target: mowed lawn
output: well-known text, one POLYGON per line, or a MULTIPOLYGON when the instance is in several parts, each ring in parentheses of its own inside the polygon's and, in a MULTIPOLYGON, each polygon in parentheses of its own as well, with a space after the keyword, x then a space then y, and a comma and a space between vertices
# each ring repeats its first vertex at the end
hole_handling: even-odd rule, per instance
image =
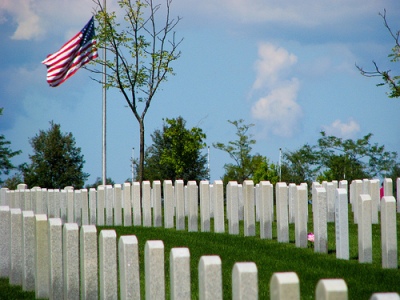
MULTIPOLYGON (((241 222, 241 232, 238 236, 211 232, 205 233, 197 232, 177 231, 173 229, 137 227, 98 227, 98 233, 103 229, 114 229, 117 233, 118 237, 122 235, 136 235, 139 243, 140 272, 142 276, 141 289, 142 299, 145 299, 144 266, 144 248, 147 240, 160 240, 164 241, 165 253, 166 296, 169 300, 169 256, 171 248, 178 247, 189 247, 191 258, 191 281, 192 299, 198 299, 198 265, 201 255, 219 255, 222 261, 223 299, 231 299, 231 279, 233 265, 237 262, 255 262, 258 270, 259 299, 269 299, 269 282, 273 272, 296 272, 300 280, 300 289, 301 299, 315 299, 315 288, 319 280, 325 278, 343 278, 348 286, 349 299, 369 299, 374 292, 400 292, 400 273, 398 269, 381 269, 381 255, 380 224, 373 225, 373 264, 359 264, 358 258, 357 225, 353 224, 350 212, 350 261, 336 259, 335 246, 335 231, 333 222, 328 224, 328 254, 315 253, 310 242, 308 248, 304 249, 296 248, 294 241, 294 225, 290 224, 290 243, 278 243, 276 239, 276 222, 273 226, 273 240, 260 239, 257 226, 257 235, 253 237, 243 237, 243 222, 241 222)), ((34 299, 34 293, 23 293, 20 287, 8 286, 8 279, 1 279, 0 284, 0 299, 34 299)), ((309 232, 312 232, 312 213, 308 224, 309 232)), ((400 232, 399 221, 397 221, 397 229, 398 237, 400 232)), ((226 232, 228 227, 226 222, 226 232)))

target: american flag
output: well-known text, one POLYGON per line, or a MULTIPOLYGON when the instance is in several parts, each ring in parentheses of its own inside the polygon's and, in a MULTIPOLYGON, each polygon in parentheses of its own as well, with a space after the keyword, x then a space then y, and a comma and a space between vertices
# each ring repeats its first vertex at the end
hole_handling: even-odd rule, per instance
POLYGON ((42 63, 46 65, 47 69, 47 81, 51 87, 56 87, 62 83, 74 74, 75 74, 78 69, 92 60, 98 57, 96 46, 96 40, 93 39, 95 33, 94 30, 94 18, 92 17, 82 30, 75 35, 75 36, 62 46, 60 50, 48 56, 42 63))

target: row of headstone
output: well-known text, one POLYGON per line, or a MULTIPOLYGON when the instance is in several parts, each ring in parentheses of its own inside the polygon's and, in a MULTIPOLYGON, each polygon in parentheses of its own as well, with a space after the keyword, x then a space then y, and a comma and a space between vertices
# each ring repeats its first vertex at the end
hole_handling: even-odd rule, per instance
MULTIPOLYGON (((96 189, 89 189, 75 190, 70 187, 60 190, 35 187, 31 189, 21 186, 15 191, 1 189, 0 198, 0 205, 34 211, 35 214, 46 214, 51 218, 61 218, 63 223, 70 223, 74 222, 80 225, 100 225, 129 226, 133 225, 152 226, 163 226, 182 230, 186 229, 186 218, 188 218, 188 231, 199 231, 199 217, 200 219, 200 231, 210 231, 210 218, 214 219, 214 232, 226 232, 225 223, 225 205, 223 184, 221 180, 216 180, 213 185, 206 181, 200 181, 200 191, 195 181, 189 181, 185 187, 183 180, 176 180, 174 186, 170 180, 165 180, 161 191, 161 181, 154 181, 151 186, 149 181, 144 181, 141 187, 138 183, 109 186, 100 186, 96 189), (160 210, 164 207, 164 213, 160 210)), ((273 188, 269 182, 262 182, 255 187, 252 181, 246 181, 243 186, 232 181, 227 187, 228 191, 226 217, 229 221, 228 231, 232 234, 238 234, 238 224, 241 219, 246 223, 245 235, 250 236, 255 235, 255 222, 263 220, 263 230, 262 236, 267 237, 271 235, 265 231, 271 231, 271 226, 273 219, 273 188), (262 216, 259 208, 263 206, 263 202, 267 202, 262 216), (270 189, 267 194, 257 192, 266 189, 270 189)))
MULTIPOLYGON (((1 245, 9 243, 8 251, 2 248, 0 277, 8 277, 11 285, 21 285, 24 291, 35 291, 36 298, 64 299, 118 299, 118 279, 120 299, 141 299, 140 284, 138 239, 134 235, 117 237, 115 230, 102 230, 98 237, 95 225, 84 225, 79 228, 76 223, 62 223, 61 218, 48 218, 42 214, 33 215, 33 211, 22 211, 0 205, 0 215, 1 225, 9 230, 9 235, 4 234, 7 230, 0 231, 1 245), (3 258, 8 255, 8 262, 3 258), (10 219, 7 225, 4 220, 10 219)), ((144 253, 145 273, 145 291, 146 299, 166 299, 164 244, 161 240, 148 240, 145 245, 144 253)), ((170 299, 191 299, 191 287, 190 252, 188 248, 172 248, 170 252, 170 299)), ((218 255, 201 256, 198 266, 199 299, 223 299, 221 260, 218 255)), ((232 271, 232 299, 258 299, 258 273, 256 264, 252 262, 235 262, 232 271)), ((270 291, 270 299, 300 299, 300 285, 298 276, 295 272, 273 273, 269 283, 270 291)), ((341 279, 321 279, 316 286, 316 299, 348 299, 347 283, 341 279)), ((370 299, 394 299, 389 297, 399 296, 395 293, 375 293, 370 299)))
MULTIPOLYGON (((161 183, 154 180, 152 188, 149 181, 142 182, 142 199, 140 195, 140 187, 138 183, 121 185, 109 186, 100 186, 97 191, 92 188, 89 192, 89 202, 86 190, 73 191, 72 187, 58 192, 35 188, 27 195, 37 195, 41 193, 40 197, 25 197, 25 199, 45 199, 47 205, 37 205, 38 201, 33 201, 33 207, 47 207, 49 218, 59 216, 51 213, 57 211, 62 212, 63 208, 50 210, 50 207, 58 207, 52 202, 59 203, 57 195, 66 195, 66 221, 62 218, 62 223, 71 222, 86 224, 87 219, 98 225, 122 225, 122 209, 124 210, 124 226, 131 225, 131 214, 133 206, 134 224, 146 226, 162 226, 162 216, 164 216, 164 227, 173 228, 175 220, 177 230, 186 230, 186 207, 188 212, 188 231, 198 231, 198 220, 200 215, 200 231, 210 231, 211 206, 213 207, 214 223, 214 232, 225 232, 224 201, 222 181, 215 181, 212 186, 206 181, 200 182, 200 194, 196 182, 190 180, 185 188, 183 180, 176 180, 174 187, 171 181, 163 181, 163 204, 161 194, 161 183), (97 207, 88 211, 95 217, 86 218, 87 207, 91 207, 94 201, 97 207), (161 209, 164 206, 164 215, 161 209)), ((245 180, 241 186, 234 182, 229 182, 226 188, 226 213, 228 221, 228 233, 239 234, 239 221, 241 217, 241 203, 243 204, 244 236, 255 236, 256 221, 260 221, 260 238, 272 239, 272 224, 274 220, 274 210, 273 187, 269 181, 263 181, 255 186, 251 180, 245 180)), ((328 253, 327 222, 335 221, 336 235, 336 254, 338 258, 349 259, 348 214, 347 181, 333 182, 313 183, 312 190, 313 223, 315 240, 314 252, 328 253), (332 209, 334 214, 330 216, 332 209)), ((278 242, 289 242, 289 223, 295 223, 295 241, 297 247, 307 247, 307 225, 308 217, 307 184, 296 185, 277 182, 275 191, 276 205, 277 237, 278 242)), ((354 212, 354 218, 358 223, 359 261, 368 263, 372 261, 372 234, 370 223, 380 223, 373 216, 382 205, 372 201, 378 191, 379 184, 378 180, 354 180, 350 186, 350 202, 354 212), (371 199, 371 205, 362 203, 369 201, 362 195, 368 195, 371 199), (354 200, 357 194, 360 200, 354 200), (358 222, 362 217, 363 223, 358 222)), ((381 212, 382 244, 382 266, 388 268, 397 268, 397 240, 392 238, 396 236, 396 209, 389 208, 385 213, 381 212)), ((383 181, 388 195, 392 189, 391 179, 383 181)), ((385 205, 389 207, 396 205, 395 198, 386 198, 385 205)), ((15 192, 13 197, 9 197, 9 202, 16 203, 15 192)), ((23 195, 22 191, 28 190, 20 189, 19 195, 23 195)))
MULTIPOLYGON (((349 188, 353 196, 349 198, 354 210, 354 219, 358 227, 358 258, 360 263, 372 263, 372 224, 378 224, 378 208, 380 212, 382 267, 398 269, 397 223, 396 218, 396 199, 392 196, 383 196, 380 201, 378 195, 379 207, 376 203, 376 193, 379 192, 379 183, 374 180, 354 180, 349 188)), ((347 182, 339 182, 339 188, 331 189, 329 183, 322 185, 318 183, 313 183, 312 192, 313 225, 314 231, 314 252, 328 253, 328 245, 327 222, 329 222, 329 193, 334 193, 333 201, 334 213, 336 248, 336 257, 342 259, 349 259, 349 233, 347 182)), ((389 191, 393 189, 391 187, 386 190, 385 194, 390 194, 389 191)))

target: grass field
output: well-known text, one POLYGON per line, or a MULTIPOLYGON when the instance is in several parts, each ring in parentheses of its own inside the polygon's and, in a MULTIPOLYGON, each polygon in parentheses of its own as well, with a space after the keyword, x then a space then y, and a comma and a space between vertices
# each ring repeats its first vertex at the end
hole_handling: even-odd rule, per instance
MULTIPOLYGON (((349 299, 369 299, 374 292, 400 292, 400 273, 398 269, 392 270, 382 269, 381 262, 380 225, 373 225, 373 264, 359 264, 358 258, 357 225, 352 224, 352 220, 349 228, 350 236, 350 261, 336 259, 335 246, 335 231, 333 222, 328 224, 328 254, 314 253, 311 243, 307 249, 296 248, 294 242, 294 226, 290 224, 290 243, 278 243, 276 239, 276 229, 274 224, 274 236, 272 240, 263 240, 258 237, 243 237, 243 224, 240 225, 241 232, 237 237, 228 234, 179 231, 172 229, 137 227, 98 227, 98 232, 103 229, 115 229, 118 236, 125 235, 136 235, 139 242, 140 274, 144 275, 144 245, 147 240, 160 240, 164 241, 165 253, 166 294, 169 298, 169 257, 170 249, 174 247, 188 247, 191 255, 191 279, 192 299, 198 299, 198 263, 202 255, 220 255, 222 262, 223 289, 224 299, 231 299, 231 283, 232 269, 235 262, 255 262, 258 269, 259 293, 259 299, 269 299, 269 281, 274 272, 294 271, 299 275, 300 283, 301 299, 314 299, 315 288, 319 279, 326 278, 341 278, 346 281, 349 293, 349 299)), ((8 280, 0 280, 0 299, 34 299, 34 293, 23 293, 19 287, 12 287, 8 285, 8 280)), ((145 292, 144 280, 141 284, 142 300, 145 292)), ((312 222, 311 217, 308 224, 308 231, 312 232, 312 222)), ((398 221, 397 228, 398 235, 400 230, 398 221)))

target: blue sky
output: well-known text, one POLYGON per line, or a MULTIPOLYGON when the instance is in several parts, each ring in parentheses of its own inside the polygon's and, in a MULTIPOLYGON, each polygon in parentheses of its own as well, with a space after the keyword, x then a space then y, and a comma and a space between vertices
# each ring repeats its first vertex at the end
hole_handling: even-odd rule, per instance
MULTIPOLYGON (((372 69, 372 60, 395 73, 400 73, 399 64, 388 63, 387 56, 394 44, 377 13, 387 10, 387 19, 394 30, 400 29, 400 3, 396 0, 279 1, 265 0, 173 0, 171 13, 182 18, 176 29, 177 36, 184 38, 181 48, 182 56, 173 65, 176 76, 170 77, 155 97, 146 117, 146 144, 151 145, 150 134, 162 126, 162 119, 182 116, 187 122, 188 127, 199 126, 205 131, 210 149, 211 181, 218 179, 224 174, 223 165, 232 162, 227 154, 212 147, 213 142, 227 142, 236 138, 235 128, 226 121, 244 119, 246 124, 255 124, 251 131, 257 142, 252 151, 267 156, 271 162, 278 162, 280 149, 293 151, 306 143, 315 144, 321 130, 339 137, 356 139, 372 132, 372 142, 385 146, 387 150, 400 152, 400 99, 388 99, 386 87, 376 87, 379 79, 362 77, 356 69, 355 64, 372 69)), ((86 160, 84 171, 90 174, 89 183, 101 176, 102 101, 101 86, 89 78, 90 72, 81 69, 58 88, 50 88, 46 81, 46 67, 40 63, 47 55, 56 51, 85 25, 94 9, 92 0, 36 0, 2 0, 0 5, 0 106, 5 108, 0 120, 0 131, 12 144, 12 150, 23 150, 22 154, 12 160, 14 164, 29 162, 28 155, 33 153, 28 140, 41 130, 48 130, 50 120, 60 124, 63 132, 72 132, 86 160)), ((133 146, 138 157, 139 139, 137 121, 118 92, 111 90, 108 94, 107 115, 107 175, 119 184, 131 176, 130 160, 133 146)), ((107 2, 108 10, 118 9, 114 1, 107 2)))

